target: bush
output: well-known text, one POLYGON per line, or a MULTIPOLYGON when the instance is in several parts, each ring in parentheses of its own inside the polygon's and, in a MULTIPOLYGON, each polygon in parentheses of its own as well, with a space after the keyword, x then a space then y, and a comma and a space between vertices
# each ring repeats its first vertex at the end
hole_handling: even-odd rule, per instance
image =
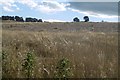
POLYGON ((56 78, 67 78, 71 76, 71 72, 70 63, 68 59, 64 58, 60 60, 57 65, 55 75, 56 78))
POLYGON ((24 59, 24 63, 22 64, 23 68, 23 69, 25 72, 27 76, 27 78, 30 78, 32 76, 32 72, 34 67, 34 60, 33 53, 32 52, 28 52, 27 55, 28 56, 24 59))

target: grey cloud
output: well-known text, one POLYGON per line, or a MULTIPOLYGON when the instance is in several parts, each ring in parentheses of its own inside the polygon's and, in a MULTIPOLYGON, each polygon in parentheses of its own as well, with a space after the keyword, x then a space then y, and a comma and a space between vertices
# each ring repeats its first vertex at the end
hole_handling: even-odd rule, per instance
POLYGON ((66 1, 75 2, 119 2, 119 0, 68 0, 66 1))
POLYGON ((118 2, 69 2, 70 4, 70 8, 72 8, 83 11, 89 11, 101 14, 112 15, 118 15, 118 2))

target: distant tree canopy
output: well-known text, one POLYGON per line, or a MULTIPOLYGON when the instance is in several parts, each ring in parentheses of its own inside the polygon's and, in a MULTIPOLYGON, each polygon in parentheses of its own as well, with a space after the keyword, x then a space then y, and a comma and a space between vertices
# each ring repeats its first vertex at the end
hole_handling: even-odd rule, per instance
POLYGON ((14 16, 2 16, 2 20, 14 20, 14 16))
POLYGON ((22 22, 24 22, 23 17, 15 16, 15 21, 22 22))
POLYGON ((104 22, 104 20, 100 21, 103 22, 104 22))
POLYGON ((88 16, 84 16, 83 19, 86 21, 84 22, 88 22, 89 21, 89 17, 88 16))
MULTIPOLYGON (((83 16, 84 22, 88 22, 89 21, 89 17, 88 16, 84 16, 84 18, 83 16)), ((80 22, 79 18, 77 17, 76 17, 72 20, 75 22, 80 22)))
POLYGON ((76 17, 72 20, 75 22, 80 22, 79 18, 76 17))
MULTIPOLYGON (((43 22, 42 19, 40 19, 29 17, 25 18, 25 19, 24 21, 23 17, 15 16, 3 16, 1 17, 0 18, 0 19, 5 20, 11 20, 19 22, 43 22)), ((83 18, 85 21, 83 22, 88 22, 89 21, 89 17, 88 16, 84 16, 83 18)), ((73 22, 80 22, 79 18, 78 17, 74 17, 76 18, 73 18, 73 22)))
POLYGON ((23 17, 15 16, 2 16, 0 19, 5 20, 11 20, 19 22, 39 22, 43 22, 42 19, 32 18, 30 17, 25 19, 25 21, 24 21, 23 17))
POLYGON ((38 19, 29 17, 28 19, 27 17, 25 21, 28 22, 43 22, 42 19, 38 19))
POLYGON ((38 22, 43 22, 42 19, 39 19, 38 22))

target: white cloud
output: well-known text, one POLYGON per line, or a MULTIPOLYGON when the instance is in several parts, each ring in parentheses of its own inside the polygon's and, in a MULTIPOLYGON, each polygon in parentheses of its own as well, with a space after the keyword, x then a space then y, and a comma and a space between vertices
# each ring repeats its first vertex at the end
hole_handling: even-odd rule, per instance
POLYGON ((50 13, 62 11, 65 11, 67 6, 71 5, 70 4, 66 4, 58 2, 55 0, 41 0, 43 1, 35 0, 7 0, 3 1, 0 1, 0 4, 2 4, 4 12, 5 11, 9 11, 7 12, 11 11, 9 12, 13 11, 12 12, 21 9, 15 4, 18 3, 28 6, 31 10, 32 9, 36 10, 46 13, 50 13))
POLYGON ((17 2, 21 4, 25 5, 33 9, 34 7, 35 9, 38 5, 37 2, 34 1, 36 0, 18 0, 17 2))
POLYGON ((21 9, 17 7, 16 9, 19 10, 21 9))
POLYGON ((15 11, 6 6, 5 7, 4 5, 3 10, 9 12, 13 12, 15 11))
POLYGON ((109 15, 102 14, 90 11, 81 11, 76 9, 68 8, 70 10, 74 12, 80 13, 88 16, 99 18, 118 18, 118 16, 114 15, 111 16, 109 15))
POLYGON ((0 5, 2 5, 3 10, 9 12, 14 12, 15 10, 19 10, 19 9, 15 3, 15 0, 3 0, 5 1, 0 1, 0 5))
POLYGON ((40 12, 50 13, 62 11, 66 11, 66 7, 70 5, 71 4, 68 4, 60 3, 56 1, 52 1, 46 0, 48 1, 42 1, 42 2, 38 4, 38 6, 37 10, 42 11, 40 12))

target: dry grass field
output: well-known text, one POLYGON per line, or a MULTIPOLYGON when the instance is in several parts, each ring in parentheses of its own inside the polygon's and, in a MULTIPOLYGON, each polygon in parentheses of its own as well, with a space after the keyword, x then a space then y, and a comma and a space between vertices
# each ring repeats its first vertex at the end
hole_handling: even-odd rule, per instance
POLYGON ((3 67, 2 76, 4 78, 24 78, 26 77, 25 70, 23 70, 22 63, 23 65, 25 59, 28 52, 32 52, 34 58, 33 63, 35 65, 31 65, 33 68, 31 72, 31 76, 29 77, 36 78, 54 78, 56 70, 57 63, 62 59, 65 58, 70 62, 69 66, 71 75, 67 78, 116 78, 118 75, 118 38, 117 27, 117 23, 106 23, 108 22, 100 23, 91 22, 85 23, 86 22, 72 23, 67 22, 65 23, 30 23, 10 22, 3 22, 2 28, 2 55, 3 61, 2 69, 3 67))

